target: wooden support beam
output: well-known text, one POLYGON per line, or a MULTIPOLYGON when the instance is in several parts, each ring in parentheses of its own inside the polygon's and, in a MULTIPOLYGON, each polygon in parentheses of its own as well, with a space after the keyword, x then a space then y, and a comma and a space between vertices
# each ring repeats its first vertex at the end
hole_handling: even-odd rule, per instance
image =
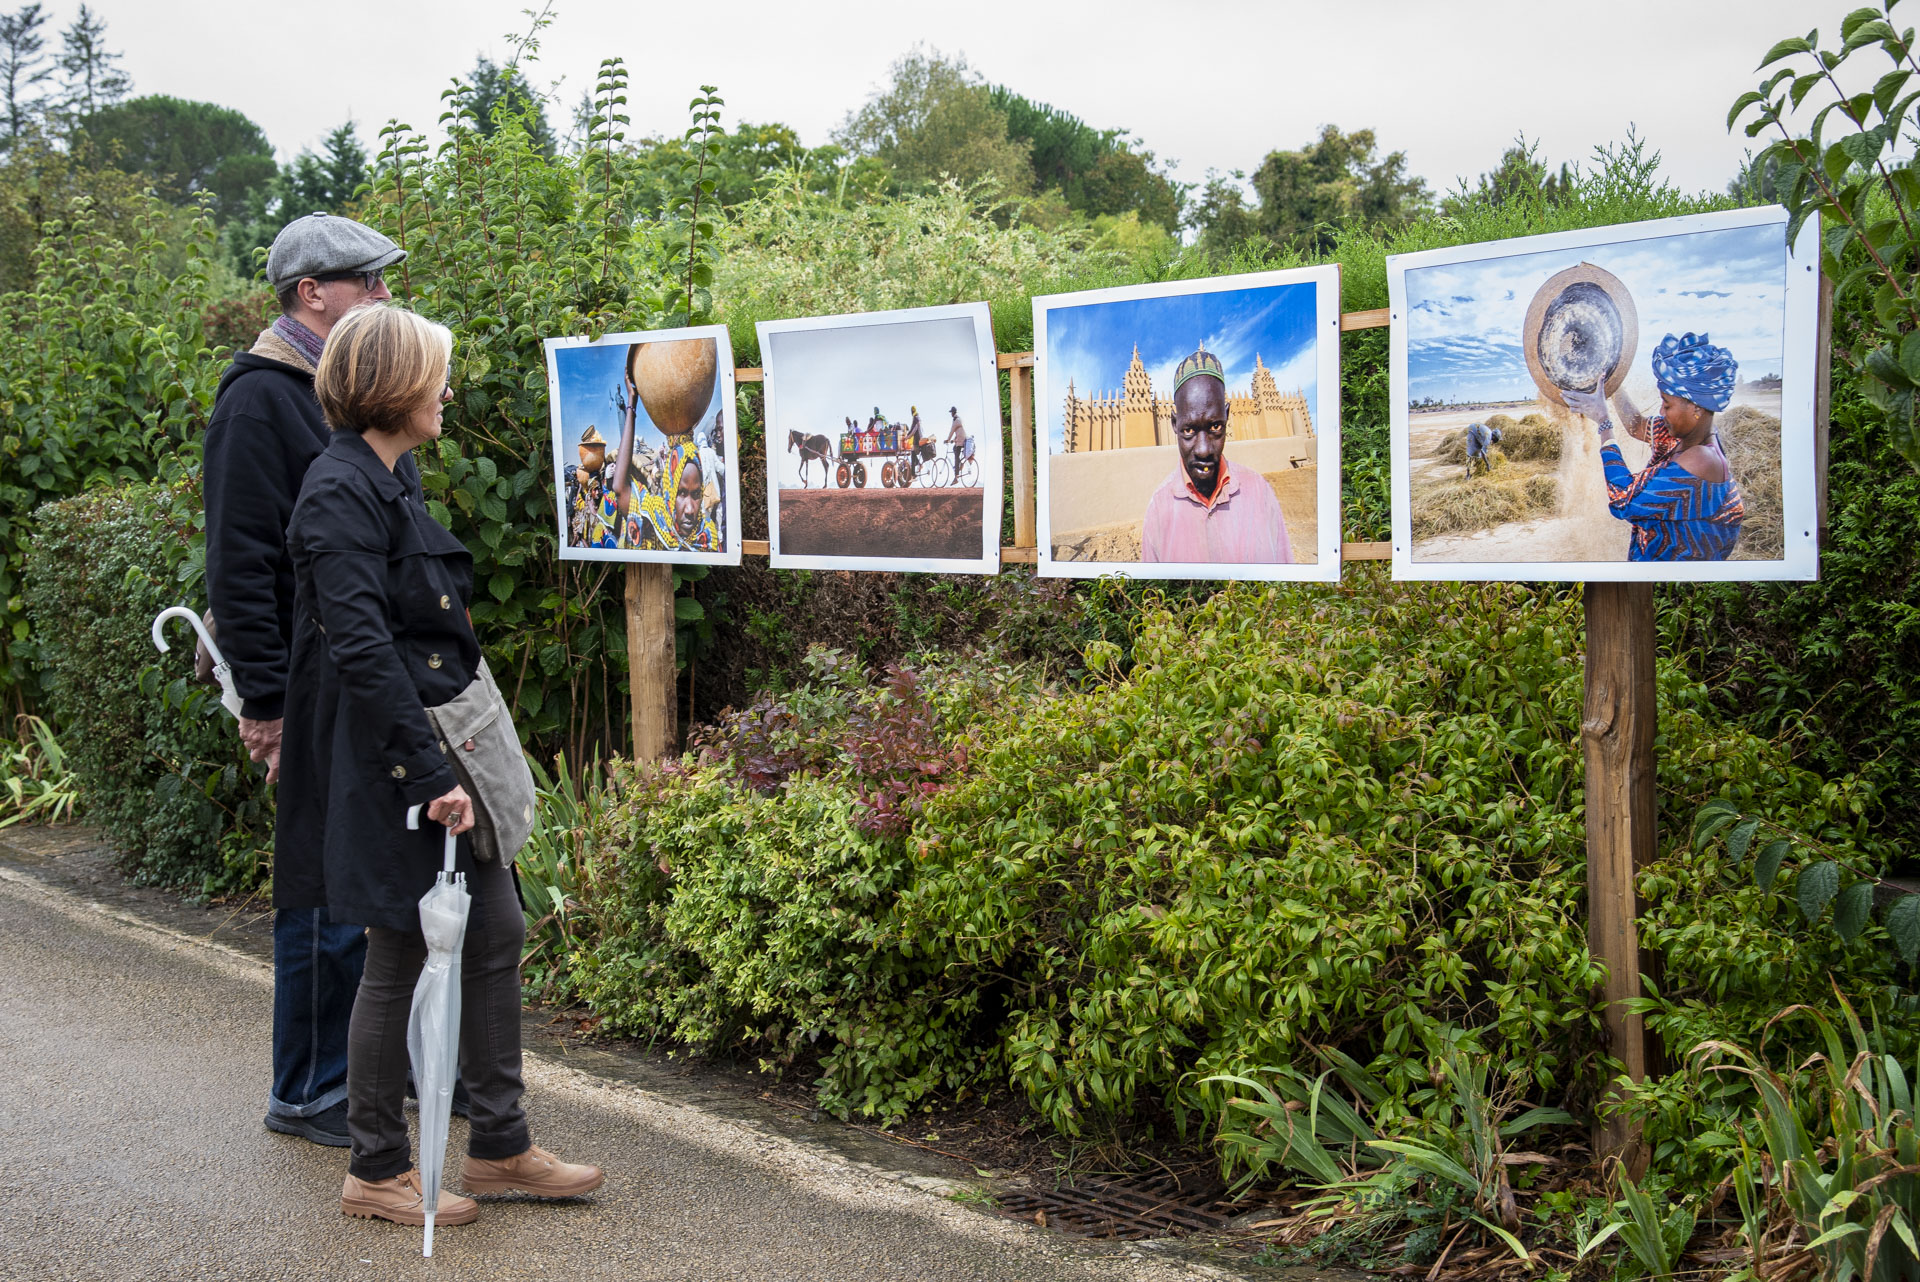
POLYGON ((1002 565, 1015 564, 1037 564, 1038 556, 1038 546, 1003 546, 1000 550, 1000 560, 1002 565))
MULTIPOLYGON (((1588 934, 1590 953, 1607 967, 1605 1017, 1610 1053, 1623 1063, 1627 1077, 1638 1083, 1657 1070, 1657 1047, 1650 1042, 1642 1017, 1623 1008, 1623 1001, 1642 995, 1643 964, 1637 938, 1636 872, 1652 862, 1657 851, 1654 746, 1656 719, 1654 586, 1650 583, 1588 583, 1585 588, 1587 643, 1582 741, 1586 768, 1585 801, 1588 865, 1588 934)), ((1595 1157, 1618 1157, 1636 1179, 1644 1172, 1647 1156, 1638 1131, 1616 1115, 1601 1119, 1595 1138, 1595 1157)))
POLYGON ((674 580, 672 565, 652 563, 629 563, 626 567, 626 627, 634 758, 641 762, 659 760, 673 753, 677 740, 677 673, 675 647, 674 580))
POLYGON ((1341 554, 1343 561, 1392 560, 1392 544, 1388 542, 1343 542, 1341 554))
POLYGON ((1343 332, 1362 329, 1391 327, 1391 308, 1381 308, 1342 314, 1340 327, 1343 332))
POLYGON ((1014 546, 1029 549, 1036 543, 1033 371, 1030 363, 1009 365, 1011 396, 1011 425, 1014 534, 1014 546))

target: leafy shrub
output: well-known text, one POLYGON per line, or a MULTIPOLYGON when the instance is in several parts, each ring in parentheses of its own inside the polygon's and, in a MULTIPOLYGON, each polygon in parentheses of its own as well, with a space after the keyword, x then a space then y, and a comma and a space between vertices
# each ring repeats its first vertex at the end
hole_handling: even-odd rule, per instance
MULTIPOLYGON (((603 839, 598 935, 575 955, 582 994, 615 1028, 788 1062, 810 1051, 820 1063, 822 1099, 836 1107, 895 1117, 935 1089, 1016 1088, 1062 1132, 1105 1128, 1115 1117, 1163 1106, 1187 1117, 1219 1118, 1225 1096, 1205 1077, 1310 1063, 1328 1049, 1348 1055, 1383 1083, 1385 1120, 1417 1113, 1450 1030, 1471 1028, 1497 1094, 1518 1091, 1583 1112, 1606 1073, 1584 927, 1584 834, 1580 801, 1581 616, 1572 594, 1507 586, 1398 585, 1363 569, 1343 588, 1233 586, 1176 606, 1147 604, 1120 644, 1091 642, 1072 686, 980 657, 949 656, 890 686, 842 656, 815 654, 809 681, 723 722, 685 765, 622 779, 603 839), (874 762, 939 763, 912 826, 876 822, 874 762), (910 753, 863 747, 897 731, 910 753)), ((1642 880, 1645 939, 1667 964, 1650 1020, 1670 1040, 1703 1028, 1747 1037, 1784 1001, 1823 993, 1830 974, 1862 992, 1882 982, 1882 961, 1840 942, 1809 950, 1790 940, 1791 922, 1681 835, 1642 880)), ((1818 829, 1859 824, 1876 799, 1858 779, 1825 783, 1713 713, 1707 691, 1671 661, 1661 664, 1660 784, 1671 834, 1710 796, 1818 829)))
POLYGON ((261 767, 248 762, 234 727, 213 693, 192 683, 193 646, 176 636, 167 655, 157 654, 149 637, 152 618, 163 608, 197 599, 205 560, 196 536, 204 521, 197 474, 190 471, 174 480, 97 490, 40 508, 27 558, 26 600, 48 676, 48 698, 91 823, 100 827, 138 880, 213 894, 252 887, 263 878, 271 836, 271 809, 261 767))
POLYGON ((0 817, 0 829, 30 819, 45 823, 58 823, 73 817, 78 803, 78 783, 64 748, 44 718, 23 714, 17 718, 18 733, 15 742, 0 741, 0 817))
POLYGON ((23 708, 46 700, 49 675, 25 612, 22 574, 31 515, 40 505, 96 485, 151 479, 163 459, 197 436, 205 421, 221 369, 202 355, 202 314, 211 299, 212 225, 202 213, 194 216, 178 242, 177 213, 150 197, 131 202, 135 214, 114 220, 97 214, 90 199, 79 197, 41 227, 33 259, 35 278, 32 290, 0 297, 0 433, 0 668, 0 694, 23 708), (168 271, 166 261, 186 253, 185 271, 168 271), (120 239, 130 221, 134 236, 120 239))

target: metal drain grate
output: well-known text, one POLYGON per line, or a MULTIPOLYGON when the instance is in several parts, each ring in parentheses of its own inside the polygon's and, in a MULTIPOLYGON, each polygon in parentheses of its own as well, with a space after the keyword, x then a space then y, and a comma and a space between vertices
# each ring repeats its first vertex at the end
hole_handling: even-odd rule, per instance
POLYGON ((1221 1229, 1229 1217, 1207 1208, 1216 1203, 1220 1190, 1214 1188, 1198 1195, 1183 1192, 1178 1181, 1168 1175, 1149 1181, 1125 1182, 1085 1179, 1076 1184, 1050 1188, 1032 1187, 1023 1191, 996 1196, 1001 1213, 1075 1236, 1135 1240, 1221 1229))

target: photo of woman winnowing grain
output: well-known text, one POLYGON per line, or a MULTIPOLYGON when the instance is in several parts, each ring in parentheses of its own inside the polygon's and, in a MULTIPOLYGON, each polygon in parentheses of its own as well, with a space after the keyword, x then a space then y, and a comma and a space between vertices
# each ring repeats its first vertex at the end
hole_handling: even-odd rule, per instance
POLYGON ((1654 447, 1652 459, 1637 473, 1629 469, 1617 444, 1606 397, 1598 392, 1564 391, 1568 406, 1597 423, 1611 512, 1634 529, 1628 559, 1636 561, 1725 560, 1736 545, 1744 515, 1743 498, 1713 431, 1714 414, 1726 408, 1736 381, 1737 364, 1726 349, 1710 345, 1707 335, 1666 336, 1653 355, 1653 370, 1661 401, 1661 414, 1647 420, 1621 392, 1614 399, 1627 434, 1654 447))

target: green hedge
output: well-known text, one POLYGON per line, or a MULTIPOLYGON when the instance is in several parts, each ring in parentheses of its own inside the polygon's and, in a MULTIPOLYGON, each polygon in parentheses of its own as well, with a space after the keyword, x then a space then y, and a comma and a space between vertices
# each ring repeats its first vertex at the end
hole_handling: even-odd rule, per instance
MULTIPOLYGON (((1204 602, 1146 611, 1124 677, 1113 642, 1087 646, 1088 681, 1061 688, 1036 667, 953 657, 914 678, 866 673, 844 657, 816 651, 808 683, 724 721, 688 763, 625 779, 597 841, 598 937, 573 954, 576 989, 616 1029, 786 1061, 817 1055, 824 1099, 842 1109, 894 1117, 938 1090, 1018 1089, 1062 1132, 1080 1132, 1157 1107, 1218 1116, 1204 1075, 1311 1061, 1314 1046, 1334 1046, 1366 1064, 1412 1110, 1430 1091, 1437 1047, 1463 1036, 1492 1060, 1503 1092, 1588 1108, 1606 1070, 1584 928, 1585 860, 1580 746, 1582 616, 1575 593, 1499 585, 1405 585, 1359 567, 1342 587, 1226 587, 1204 602)), ((1892 976, 1884 940, 1801 935, 1789 884, 1760 893, 1747 873, 1685 843, 1692 811, 1713 795, 1858 848, 1861 865, 1887 862, 1864 825, 1877 800, 1858 778, 1828 783, 1714 713, 1706 688, 1669 660, 1660 667, 1663 858, 1642 889, 1656 905, 1642 925, 1667 967, 1653 1023, 1676 1039, 1715 1035, 1751 1044, 1781 1004, 1830 999, 1829 976, 1866 1005, 1892 976)), ((1678 1101, 1662 1102, 1665 1135, 1679 1135, 1678 1101)))
POLYGON ((193 639, 183 624, 170 625, 171 652, 161 656, 150 643, 151 620, 163 607, 200 601, 204 554, 195 544, 204 519, 196 471, 175 480, 96 490, 39 508, 27 554, 25 603, 48 679, 46 697, 81 785, 85 820, 101 829, 137 880, 212 894, 249 888, 265 878, 273 812, 261 767, 250 763, 216 693, 192 683, 193 639))

